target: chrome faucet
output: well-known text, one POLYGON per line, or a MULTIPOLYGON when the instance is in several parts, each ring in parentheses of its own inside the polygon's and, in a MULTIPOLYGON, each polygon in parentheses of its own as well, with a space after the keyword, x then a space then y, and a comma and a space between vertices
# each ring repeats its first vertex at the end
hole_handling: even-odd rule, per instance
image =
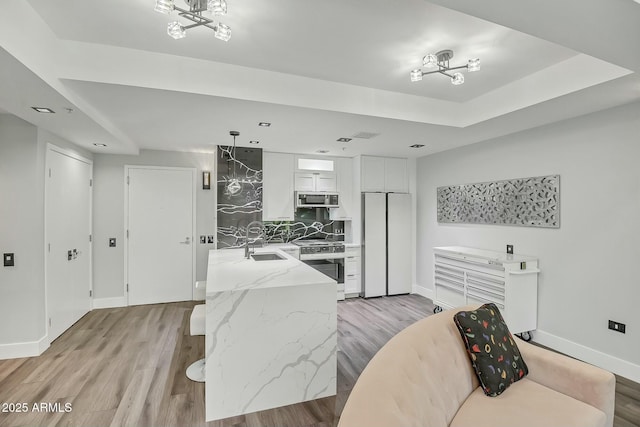
POLYGON ((254 242, 253 252, 249 252, 249 245, 250 243, 249 238, 250 230, 251 228, 254 224, 259 226, 260 228, 260 233, 258 237, 262 236, 263 234, 263 223, 260 221, 252 221, 247 225, 246 230, 245 251, 245 258, 249 259, 250 258, 250 254, 255 253, 255 239, 254 242))

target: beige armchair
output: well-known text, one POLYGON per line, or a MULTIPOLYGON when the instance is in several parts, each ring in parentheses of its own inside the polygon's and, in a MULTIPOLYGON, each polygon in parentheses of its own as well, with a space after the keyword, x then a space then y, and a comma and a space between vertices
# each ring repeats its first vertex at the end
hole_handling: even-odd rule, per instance
POLYGON ((428 317, 410 326, 391 339, 373 358, 362 373, 352 391, 340 418, 338 427, 387 427, 391 426, 416 427, 472 426, 511 427, 516 426, 611 427, 613 423, 615 388, 615 376, 604 370, 519 340, 517 344, 529 370, 529 376, 511 385, 502 395, 487 398, 480 387, 453 319, 454 310, 450 310, 428 317))

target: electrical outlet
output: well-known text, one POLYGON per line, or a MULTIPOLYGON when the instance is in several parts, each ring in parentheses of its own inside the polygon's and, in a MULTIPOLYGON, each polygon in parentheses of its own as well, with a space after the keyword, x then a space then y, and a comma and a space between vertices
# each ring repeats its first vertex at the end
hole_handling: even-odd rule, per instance
POLYGON ((116 247, 116 238, 109 238, 109 247, 116 247))
POLYGON ((623 333, 624 334, 626 330, 626 325, 622 323, 610 320, 608 322, 608 329, 623 333))
POLYGON ((506 253, 509 254, 513 254, 514 252, 514 246, 509 244, 507 244, 506 247, 506 253))
POLYGON ((207 238, 207 243, 209 244, 213 244, 214 242, 214 236, 212 235, 208 235, 207 238))
POLYGON ((4 253, 3 256, 4 266, 6 267, 10 267, 15 265, 15 257, 14 253, 4 253))

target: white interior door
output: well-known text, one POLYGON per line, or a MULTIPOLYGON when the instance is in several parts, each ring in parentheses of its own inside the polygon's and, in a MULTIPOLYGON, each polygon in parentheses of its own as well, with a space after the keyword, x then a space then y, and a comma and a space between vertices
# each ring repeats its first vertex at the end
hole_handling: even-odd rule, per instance
POLYGON ((194 277, 194 225, 195 173, 194 169, 127 166, 127 251, 127 267, 128 301, 129 305, 147 304, 191 300, 194 277))
POLYGON ((387 239, 388 253, 387 264, 388 274, 387 295, 407 294, 412 292, 411 245, 411 195, 400 193, 388 193, 387 210, 387 239))
POLYGON ((51 342, 60 335, 90 310, 91 299, 90 295, 91 285, 91 188, 92 166, 91 162, 52 146, 47 150, 46 215, 45 219, 46 235, 46 293, 48 321, 48 337, 51 342))
POLYGON ((386 193, 363 193, 363 213, 364 219, 362 240, 363 274, 364 298, 386 295, 386 193))

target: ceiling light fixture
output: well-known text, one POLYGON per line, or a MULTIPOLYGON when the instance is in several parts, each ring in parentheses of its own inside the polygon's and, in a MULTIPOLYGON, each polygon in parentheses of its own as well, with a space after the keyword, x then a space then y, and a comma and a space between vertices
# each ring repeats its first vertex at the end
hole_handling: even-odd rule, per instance
POLYGON ((39 113, 50 113, 52 114, 56 112, 51 109, 46 107, 32 107, 34 106, 30 107, 39 113))
POLYGON ((186 37, 186 30, 200 26, 203 26, 214 30, 214 36, 223 41, 228 41, 231 36, 231 31, 229 26, 221 23, 216 23, 211 19, 203 15, 205 11, 215 16, 226 15, 227 11, 227 5, 226 0, 183 0, 189 6, 189 10, 183 9, 175 5, 175 0, 156 0, 155 11, 165 14, 170 14, 174 10, 178 10, 178 15, 194 23, 184 26, 178 21, 170 22, 167 27, 167 34, 176 39, 180 39, 186 37))
POLYGON ((322 154, 330 153, 329 152, 329 150, 328 150, 320 149, 322 150, 318 150, 315 152, 322 154))
POLYGON ((260 122, 259 121, 258 126, 263 127, 270 127, 271 125, 271 123, 269 122, 260 122))
POLYGON ((252 144, 258 144, 261 142, 257 140, 250 140, 249 143, 252 144))
POLYGON ((97 147, 107 147, 107 145, 102 143, 94 143, 93 145, 97 147))
POLYGON ((423 65, 427 68, 432 68, 437 67, 436 70, 423 72, 422 69, 415 69, 410 72, 410 77, 412 82, 421 81, 424 75, 439 73, 450 78, 453 85, 459 85, 464 83, 464 75, 459 72, 449 73, 453 70, 464 69, 466 68, 468 72, 480 71, 480 58, 469 59, 466 65, 451 67, 448 61, 454 56, 452 50, 443 50, 433 54, 428 54, 423 57, 423 65))
POLYGON ((344 143, 349 142, 353 139, 352 138, 342 137, 337 139, 337 142, 342 142, 344 143))
POLYGON ((421 148, 425 146, 424 144, 414 144, 409 146, 411 148, 421 148))

